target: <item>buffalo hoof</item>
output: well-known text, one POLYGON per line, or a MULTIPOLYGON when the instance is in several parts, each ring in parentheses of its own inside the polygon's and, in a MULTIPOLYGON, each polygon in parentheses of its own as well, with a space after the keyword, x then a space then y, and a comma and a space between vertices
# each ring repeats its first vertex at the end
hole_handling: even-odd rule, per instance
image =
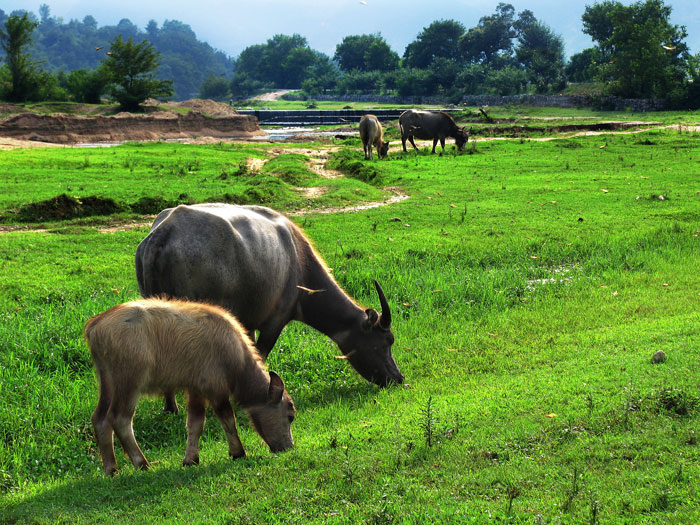
POLYGON ((200 460, 198 455, 190 459, 186 458, 183 460, 182 465, 187 467, 188 466, 200 465, 200 460))

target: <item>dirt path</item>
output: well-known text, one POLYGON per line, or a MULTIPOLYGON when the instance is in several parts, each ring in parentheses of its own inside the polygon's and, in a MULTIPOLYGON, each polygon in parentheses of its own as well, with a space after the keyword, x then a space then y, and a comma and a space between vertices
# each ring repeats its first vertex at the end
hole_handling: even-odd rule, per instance
POLYGON ((280 91, 271 92, 256 96, 251 100, 268 101, 274 101, 279 99, 283 95, 292 91, 293 90, 278 90, 280 91))

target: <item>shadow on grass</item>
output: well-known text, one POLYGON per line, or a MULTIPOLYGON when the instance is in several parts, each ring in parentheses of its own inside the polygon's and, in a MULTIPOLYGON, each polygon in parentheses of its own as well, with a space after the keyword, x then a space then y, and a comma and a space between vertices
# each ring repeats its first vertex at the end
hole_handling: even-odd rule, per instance
POLYGON ((194 467, 168 468, 156 466, 149 471, 133 471, 130 463, 125 458, 120 462, 121 472, 113 478, 96 475, 59 482, 39 492, 26 497, 15 503, 7 503, 2 510, 2 523, 51 522, 90 521, 98 516, 103 520, 111 515, 127 516, 134 511, 136 507, 151 507, 158 506, 166 495, 171 496, 173 491, 192 485, 197 485, 200 480, 208 478, 214 479, 237 472, 244 474, 246 470, 256 470, 272 460, 267 457, 241 459, 239 460, 219 460, 213 464, 194 467))

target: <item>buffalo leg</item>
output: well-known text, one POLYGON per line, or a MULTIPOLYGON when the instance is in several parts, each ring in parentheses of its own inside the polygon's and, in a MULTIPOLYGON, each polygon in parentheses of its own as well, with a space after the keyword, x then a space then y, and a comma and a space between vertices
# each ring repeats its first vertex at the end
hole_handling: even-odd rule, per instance
POLYGON ((402 134, 401 138, 403 150, 405 152, 407 152, 406 143, 407 137, 402 134))
POLYGON ((165 400, 164 403, 164 412, 169 412, 175 414, 177 414, 179 410, 175 396, 174 392, 166 392, 164 395, 165 400))
POLYGON ((187 420, 187 429, 188 433, 187 446, 185 457, 183 461, 184 466, 199 465, 199 441, 204 427, 206 416, 206 401, 199 391, 191 390, 188 393, 187 420))
POLYGON ((271 351, 280 335, 284 325, 274 324, 269 324, 260 328, 259 334, 256 343, 256 347, 261 357, 265 360, 271 351))
POLYGON ((445 147, 445 138, 443 137, 440 138, 440 143, 443 151, 444 153, 445 147))
POLYGON ((412 135, 408 137, 408 139, 414 148, 417 153, 419 150, 416 145, 414 139, 414 138, 412 135))
POLYGON ((223 398, 216 401, 212 401, 212 408, 215 414, 222 426, 227 437, 229 448, 229 455, 235 459, 245 457, 245 451, 238 435, 234 412, 228 398, 223 398))
POLYGON ((136 405, 137 397, 135 394, 115 395, 109 410, 108 417, 116 435, 120 441, 125 452, 128 456, 136 469, 147 470, 150 466, 135 440, 132 423, 136 405))
POLYGON ((96 407, 91 418, 94 429, 100 455, 102 460, 104 472, 108 476, 113 476, 118 470, 113 443, 113 437, 114 433, 113 428, 107 416, 111 402, 109 390, 103 379, 100 379, 100 396, 96 407))
POLYGON ((432 153, 434 154, 435 153, 435 149, 438 141, 438 139, 437 137, 433 139, 432 153))

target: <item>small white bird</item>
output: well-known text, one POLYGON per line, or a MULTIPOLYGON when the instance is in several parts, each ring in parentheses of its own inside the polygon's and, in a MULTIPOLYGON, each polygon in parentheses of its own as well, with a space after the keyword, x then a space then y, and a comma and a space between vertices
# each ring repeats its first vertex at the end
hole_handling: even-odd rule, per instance
POLYGON ((662 48, 663 48, 670 51, 671 50, 675 50, 676 48, 676 46, 671 46, 663 45, 662 43, 662 48))
POLYGON ((360 2, 359 3, 363 5, 367 5, 367 2, 364 0, 360 0, 360 2))

